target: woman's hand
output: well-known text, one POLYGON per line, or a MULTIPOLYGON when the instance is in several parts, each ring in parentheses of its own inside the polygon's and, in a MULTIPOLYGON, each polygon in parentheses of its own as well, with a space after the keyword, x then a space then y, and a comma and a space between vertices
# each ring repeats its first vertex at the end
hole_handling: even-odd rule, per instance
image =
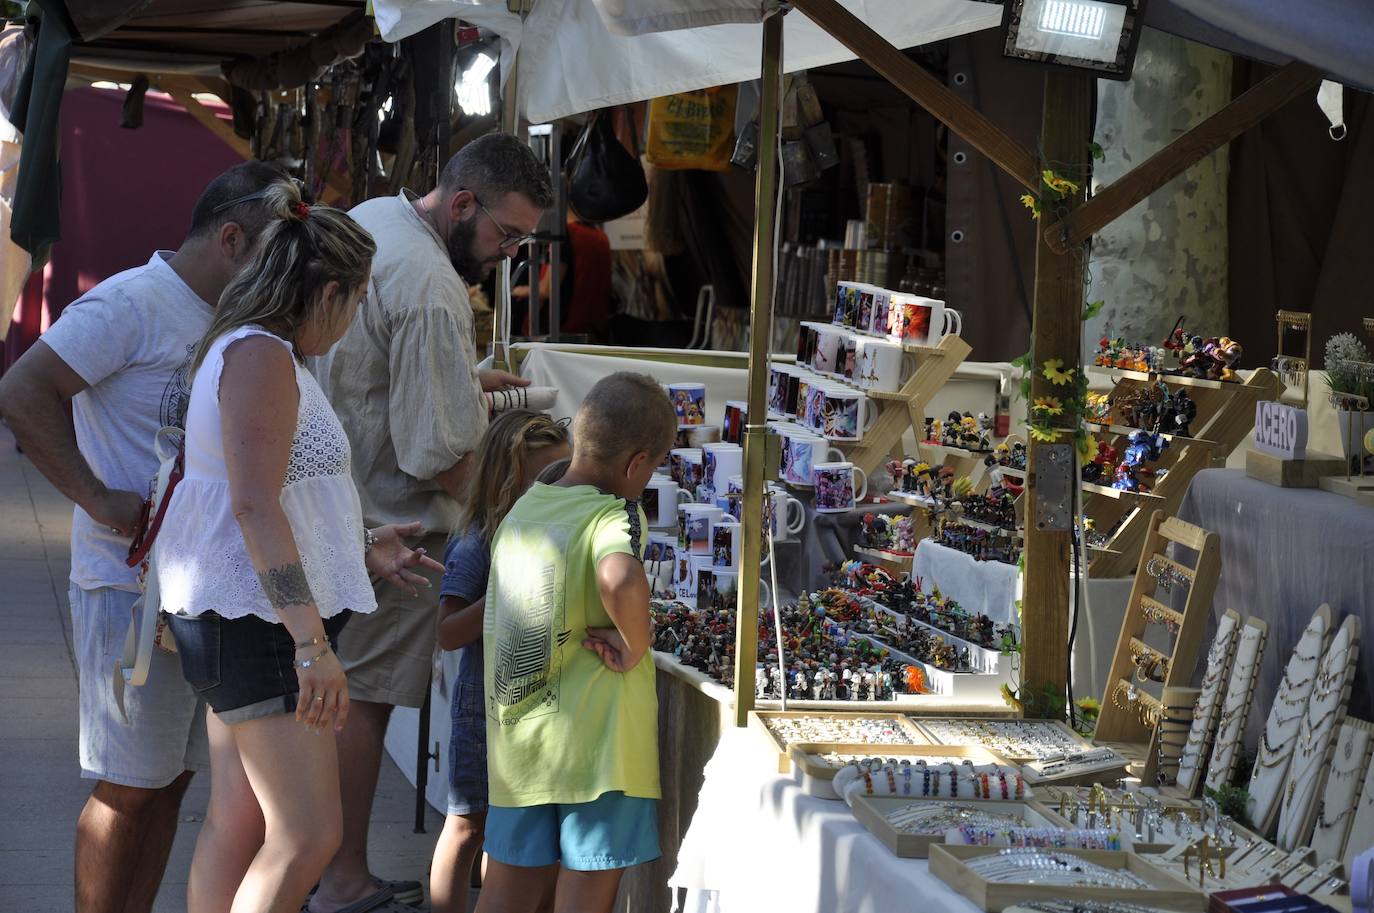
POLYGON ((417 587, 429 588, 432 584, 427 578, 408 569, 419 566, 442 574, 444 566, 428 556, 424 548, 410 549, 404 540, 421 532, 421 523, 415 522, 404 525, 388 525, 372 530, 375 542, 365 557, 366 570, 413 596, 417 595, 417 587))
POLYGON ((335 732, 341 731, 349 712, 349 701, 346 678, 341 662, 332 650, 318 645, 312 645, 296 651, 296 662, 310 661, 308 668, 297 668, 299 692, 296 720, 318 734, 332 724, 335 732))

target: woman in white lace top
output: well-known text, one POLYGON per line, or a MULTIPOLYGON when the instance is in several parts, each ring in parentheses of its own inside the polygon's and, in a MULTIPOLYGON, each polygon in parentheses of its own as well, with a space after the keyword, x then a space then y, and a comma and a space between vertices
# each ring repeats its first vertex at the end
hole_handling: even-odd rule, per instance
POLYGON ((253 259, 227 288, 198 351, 186 423, 185 476, 174 492, 158 541, 158 578, 186 679, 207 702, 212 781, 209 812, 197 844, 188 887, 189 913, 234 909, 296 913, 340 844, 342 828, 337 756, 332 732, 344 726, 348 708, 347 682, 332 643, 350 614, 376 611, 369 571, 411 591, 425 579, 409 570, 420 563, 440 571, 443 566, 404 545, 403 537, 418 532, 418 525, 365 531, 350 468, 350 446, 336 416, 301 359, 326 353, 347 329, 366 290, 375 246, 370 236, 340 210, 306 205, 291 184, 275 184, 256 195, 279 219, 264 232, 253 259))

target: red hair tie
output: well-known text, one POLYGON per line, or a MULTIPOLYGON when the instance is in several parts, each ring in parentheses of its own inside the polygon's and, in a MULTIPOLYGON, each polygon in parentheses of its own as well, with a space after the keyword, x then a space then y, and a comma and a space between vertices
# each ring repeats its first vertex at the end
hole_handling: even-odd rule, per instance
POLYGON ((304 220, 308 218, 310 211, 309 205, 303 201, 298 201, 295 205, 294 210, 296 215, 299 219, 304 220))

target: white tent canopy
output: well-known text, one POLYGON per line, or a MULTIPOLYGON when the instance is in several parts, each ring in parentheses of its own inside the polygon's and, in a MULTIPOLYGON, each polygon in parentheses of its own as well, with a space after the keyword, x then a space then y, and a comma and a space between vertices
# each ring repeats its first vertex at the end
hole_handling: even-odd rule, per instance
MULTIPOLYGON (((521 48, 517 86, 521 111, 530 122, 537 123, 603 107, 640 101, 673 93, 758 79, 760 71, 762 1, 758 0, 539 0, 523 25, 502 0, 374 0, 375 17, 384 39, 395 42, 446 18, 455 17, 496 32, 503 38, 503 73, 507 73, 516 47, 521 48)), ((841 0, 842 4, 897 47, 913 47, 996 26, 1001 20, 1001 6, 964 0, 841 0)), ((788 14, 785 27, 785 70, 792 72, 854 59, 855 55, 800 13, 788 14)))

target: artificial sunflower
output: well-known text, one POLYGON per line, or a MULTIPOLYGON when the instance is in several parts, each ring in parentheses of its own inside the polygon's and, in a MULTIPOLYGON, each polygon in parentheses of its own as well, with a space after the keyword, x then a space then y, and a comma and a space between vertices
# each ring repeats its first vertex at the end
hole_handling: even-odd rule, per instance
POLYGON ((1074 369, 1063 370, 1063 360, 1057 358, 1046 360, 1043 364, 1043 376, 1056 385, 1066 385, 1072 381, 1075 373, 1074 369))
POLYGON ((1047 169, 1042 172, 1042 180, 1045 186, 1062 196, 1078 193, 1079 184, 1059 176, 1047 169))
POLYGON ((1032 212, 1034 218, 1040 218, 1040 205, 1038 199, 1033 195, 1028 193, 1021 196, 1020 200, 1024 206, 1032 212))
POLYGON ((1030 435, 1034 440, 1047 443, 1052 443, 1058 440, 1060 433, 1058 429, 1046 426, 1041 426, 1032 424, 1029 428, 1030 435))
POLYGON ((1001 695, 1006 703, 1015 711, 1019 713, 1024 712, 1024 707, 1021 701, 1015 695, 1007 684, 1003 684, 1000 689, 1001 695))
POLYGON ((1061 401, 1054 397, 1042 397, 1034 401, 1034 410, 1039 413, 1050 416, 1057 416, 1063 414, 1063 407, 1061 401))
POLYGON ((1094 461, 1099 451, 1099 444, 1096 438, 1088 435, 1079 445, 1079 450, 1083 463, 1090 463, 1094 461))

